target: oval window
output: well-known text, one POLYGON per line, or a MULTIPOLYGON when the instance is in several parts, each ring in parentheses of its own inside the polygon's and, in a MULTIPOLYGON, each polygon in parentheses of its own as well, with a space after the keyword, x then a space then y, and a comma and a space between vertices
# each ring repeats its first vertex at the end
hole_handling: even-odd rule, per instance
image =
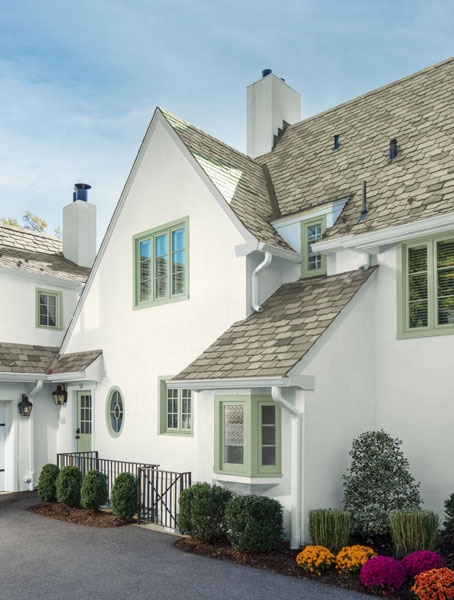
POLYGON ((118 388, 113 388, 109 394, 107 404, 107 423, 110 433, 115 437, 120 434, 123 426, 124 418, 124 405, 122 395, 118 388))

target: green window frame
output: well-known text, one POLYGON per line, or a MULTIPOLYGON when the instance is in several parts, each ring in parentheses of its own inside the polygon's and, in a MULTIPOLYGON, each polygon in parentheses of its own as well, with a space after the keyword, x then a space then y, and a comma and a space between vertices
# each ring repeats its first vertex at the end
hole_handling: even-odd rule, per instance
POLYGON ((323 235, 326 229, 326 215, 321 216, 301 221, 301 252, 303 259, 301 269, 301 276, 304 278, 326 274, 326 255, 319 253, 312 252, 311 245, 320 239, 323 235))
POLYGON ((189 295, 188 291, 189 277, 189 236, 188 217, 134 236, 133 240, 134 250, 134 307, 139 308, 187 299, 189 295))
POLYGON ((125 411, 122 391, 117 387, 112 387, 109 391, 106 402, 106 422, 109 433, 113 437, 118 437, 122 432, 124 425, 125 411))
POLYGON ((398 338, 422 337, 449 334, 454 334, 454 237, 440 237, 402 244, 398 248, 398 278, 397 285, 398 317, 398 338))
POLYGON ((215 402, 215 473, 235 474, 252 477, 281 476, 281 414, 280 407, 275 404, 269 396, 218 396, 215 402))
POLYGON ((171 379, 171 376, 159 378, 160 417, 160 434, 192 435, 193 409, 193 394, 191 390, 183 389, 171 389, 167 387, 166 380, 171 379))
POLYGON ((35 301, 36 307, 35 313, 36 327, 50 329, 60 330, 62 327, 61 319, 62 305, 62 293, 51 290, 41 289, 36 289, 35 301))

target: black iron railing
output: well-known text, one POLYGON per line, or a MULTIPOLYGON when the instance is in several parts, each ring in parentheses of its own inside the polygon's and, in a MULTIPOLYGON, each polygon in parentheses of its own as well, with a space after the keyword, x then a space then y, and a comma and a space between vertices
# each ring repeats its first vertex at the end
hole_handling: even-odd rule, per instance
POLYGON ((81 472, 84 477, 89 470, 96 470, 106 475, 108 482, 109 498, 111 490, 116 478, 122 473, 128 472, 138 478, 138 474, 139 468, 143 467, 153 470, 157 469, 159 465, 153 464, 131 462, 100 458, 97 450, 96 451, 81 452, 57 454, 57 464, 60 469, 66 466, 76 466, 81 472))
POLYGON ((138 523, 153 523, 174 531, 178 531, 179 498, 182 491, 191 485, 191 472, 186 472, 180 473, 155 469, 143 466, 138 468, 138 523))

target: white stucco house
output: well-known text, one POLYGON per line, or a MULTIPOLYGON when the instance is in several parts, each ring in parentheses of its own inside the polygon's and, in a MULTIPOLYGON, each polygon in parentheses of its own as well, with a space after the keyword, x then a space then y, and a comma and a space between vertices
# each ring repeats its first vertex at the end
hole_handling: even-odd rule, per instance
MULTIPOLYGON (((352 440, 366 430, 382 428, 401 440, 427 508, 443 513, 443 503, 453 490, 454 358, 454 59, 450 59, 310 118, 300 121, 300 95, 268 70, 247 90, 248 140, 246 156, 164 110, 155 111, 71 320, 64 323, 64 336, 44 379, 44 388, 61 381, 69 392, 66 405, 55 408, 49 395, 34 404, 34 473, 56 453, 92 449, 111 459, 152 462, 172 471, 191 471, 193 480, 222 484, 239 493, 267 494, 285 506, 286 526, 293 547, 307 540, 307 514, 313 508, 341 506, 343 492, 341 476, 347 471, 352 440)), ((10 399, 36 384, 30 379, 11 386, 10 399)), ((21 340, 1 331, 6 342, 27 343, 27 334, 21 340)), ((45 337, 43 343, 57 346, 59 341, 45 337)), ((24 486, 20 472, 15 485, 24 486)))

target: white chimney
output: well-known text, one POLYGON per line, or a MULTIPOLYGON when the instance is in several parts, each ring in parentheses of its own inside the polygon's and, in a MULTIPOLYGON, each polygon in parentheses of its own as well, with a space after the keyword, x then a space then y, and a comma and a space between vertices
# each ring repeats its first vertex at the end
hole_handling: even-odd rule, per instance
POLYGON ((63 208, 63 253, 65 257, 80 266, 88 267, 92 267, 96 253, 96 206, 87 202, 87 191, 92 187, 87 184, 74 184, 73 202, 63 208))
POLYGON ((285 123, 292 124, 301 120, 301 96, 281 79, 274 75, 271 70, 267 69, 262 72, 263 78, 247 87, 247 154, 253 158, 270 152, 274 143, 274 136, 278 135, 279 129, 285 129, 285 123))

